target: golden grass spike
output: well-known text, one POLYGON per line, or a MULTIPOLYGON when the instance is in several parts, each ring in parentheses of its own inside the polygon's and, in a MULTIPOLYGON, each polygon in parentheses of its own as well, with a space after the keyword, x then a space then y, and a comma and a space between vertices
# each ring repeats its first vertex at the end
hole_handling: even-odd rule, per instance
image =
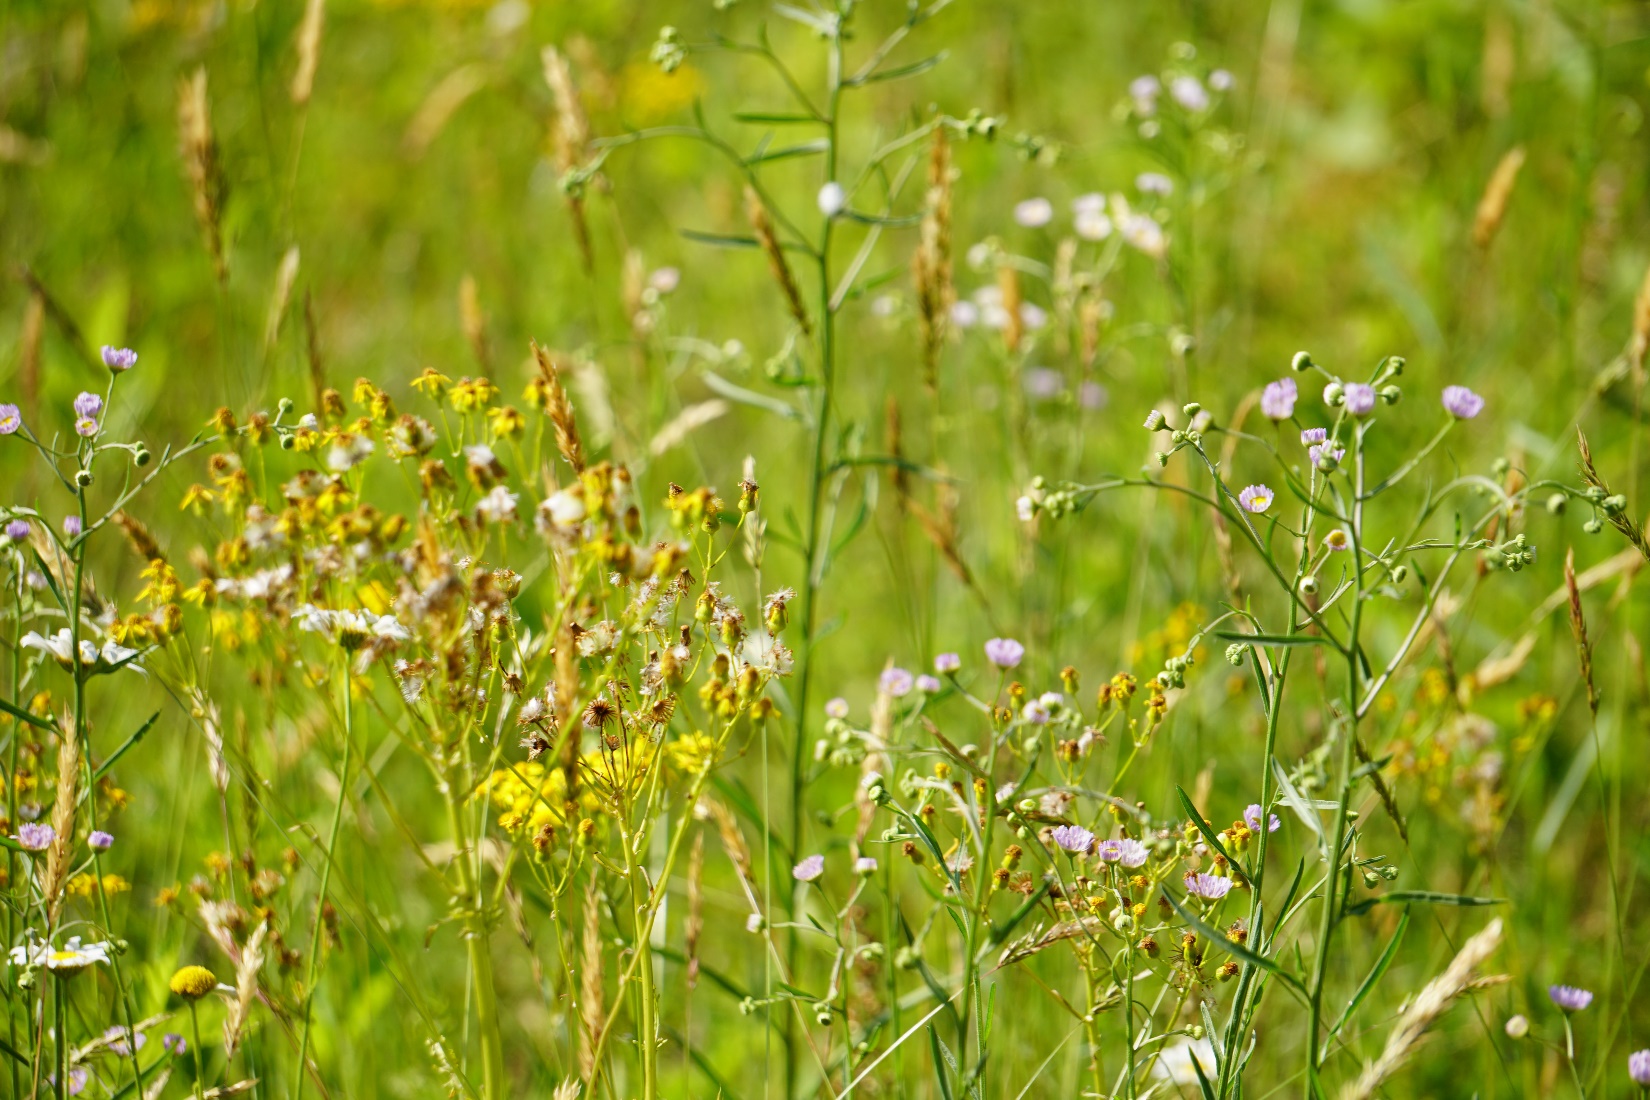
POLYGON ((305 106, 310 100, 317 68, 324 18, 325 0, 308 0, 296 37, 297 63, 289 89, 291 101, 299 107, 305 106))
POLYGON ((811 325, 797 284, 787 262, 762 198, 753 187, 746 185, 744 192, 746 214, 760 247, 768 259, 771 271, 783 294, 790 313, 804 333, 811 333, 811 325))
POLYGON ((73 863, 74 833, 80 776, 80 747, 78 738, 73 731, 73 721, 65 716, 60 728, 70 731, 59 736, 57 756, 57 784, 51 819, 54 835, 48 850, 41 888, 48 915, 48 925, 57 926, 70 869, 73 863))
POLYGON ((1502 921, 1497 917, 1482 931, 1467 941, 1447 968, 1421 991, 1399 1018, 1379 1058, 1367 1067, 1358 1080, 1342 1093, 1342 1100, 1367 1100, 1418 1050, 1432 1024, 1441 1017, 1458 997, 1483 986, 1485 980, 1473 973, 1498 946, 1502 932, 1502 921))
POLYGON ((1493 241, 1506 213, 1517 178, 1526 158, 1523 146, 1515 146, 1500 159, 1487 185, 1476 210, 1473 234, 1476 245, 1480 248, 1487 248, 1493 241))
POLYGON ((1572 547, 1567 550, 1564 565, 1564 576, 1568 601, 1570 627, 1576 643, 1580 667, 1587 690, 1589 709, 1596 720, 1600 698, 1595 681, 1592 659, 1592 647, 1589 637, 1574 564, 1574 552, 1572 547))
POLYGON ((561 379, 561 370, 550 351, 533 342, 531 348, 539 372, 542 406, 553 425, 559 452, 577 474, 585 470, 585 457, 573 407, 561 379))
POLYGON ((221 221, 223 204, 227 189, 219 161, 217 144, 212 128, 206 68, 201 66, 178 84, 178 117, 181 153, 186 176, 191 186, 195 213, 202 228, 217 279, 221 282, 227 278, 227 267, 223 247, 221 221))

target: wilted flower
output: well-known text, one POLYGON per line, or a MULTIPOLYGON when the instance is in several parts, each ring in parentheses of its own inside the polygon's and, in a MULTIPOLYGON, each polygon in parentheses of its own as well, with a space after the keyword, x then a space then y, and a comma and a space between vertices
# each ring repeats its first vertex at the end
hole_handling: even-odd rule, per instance
POLYGON ((960 656, 956 653, 948 652, 937 655, 934 661, 935 672, 942 674, 949 674, 958 671, 961 666, 960 656))
POLYGON ((827 716, 836 719, 845 719, 849 713, 849 705, 846 699, 838 696, 827 701, 824 707, 827 716))
POLYGON ((987 641, 984 646, 985 655, 991 663, 1003 669, 1012 669, 1020 663, 1025 653, 1025 646, 1016 640, 1005 638, 994 638, 987 641))
POLYGON ((1365 383, 1346 383, 1343 388, 1344 403, 1348 412, 1355 416, 1365 416, 1375 408, 1377 395, 1373 386, 1365 383))
POLYGON ((847 195, 841 184, 835 181, 829 181, 820 188, 817 197, 818 210, 827 218, 833 218, 843 211, 847 204, 847 195))
POLYGON ((1587 1008, 1593 1000, 1594 995, 1591 991, 1565 985, 1554 985, 1549 987, 1549 995, 1554 1004, 1565 1012, 1578 1012, 1587 1008))
POLYGON ((1196 78, 1188 75, 1181 75, 1170 80, 1169 88, 1170 96, 1186 110, 1196 112, 1206 109, 1210 101, 1206 90, 1196 78))
POLYGON ((1286 378, 1266 384, 1262 394, 1260 404, 1263 414, 1275 421, 1287 420, 1292 416, 1298 395, 1297 385, 1293 379, 1286 378))
POLYGON ((1465 386, 1452 385, 1444 388, 1442 395, 1442 405, 1451 415, 1459 419, 1473 419, 1484 409, 1484 399, 1465 386))
POLYGON ((793 877, 797 880, 803 882, 811 882, 820 878, 823 873, 825 861, 823 855, 815 854, 807 857, 793 867, 793 877))
POLYGON ((510 491, 504 485, 497 485, 476 504, 477 513, 485 520, 494 523, 512 522, 516 515, 518 495, 510 491))
POLYGON ((1144 864, 1149 854, 1149 849, 1145 844, 1132 838, 1120 838, 1101 841, 1097 852, 1104 861, 1120 863, 1123 867, 1136 868, 1144 864))
MULTIPOLYGON (((1246 825, 1252 832, 1260 832, 1263 809, 1260 804, 1250 804, 1244 811, 1243 818, 1246 825)), ((1276 832, 1282 824, 1276 815, 1268 815, 1267 832, 1276 832)))
POLYGON ((104 344, 101 349, 101 357, 107 368, 115 373, 121 373, 134 367, 137 363, 138 355, 134 350, 127 348, 117 348, 104 344))
POLYGON ((1014 209, 1014 219, 1021 226, 1031 228, 1041 227, 1049 224, 1053 217, 1053 204, 1045 197, 1035 197, 1018 203, 1014 209))
POLYGON ((1224 897, 1232 888, 1233 880, 1227 877, 1203 873, 1188 873, 1184 880, 1185 886, 1189 893, 1210 900, 1217 900, 1224 897))
POLYGON ((1345 452, 1344 448, 1334 446, 1331 444, 1325 443, 1311 446, 1308 451, 1309 462, 1315 467, 1326 459, 1337 465, 1344 458, 1345 452))
POLYGON ((16 839, 23 848, 32 851, 42 851, 50 846, 55 837, 55 831, 51 826, 32 822, 26 822, 20 825, 16 839))
POLYGON ((1062 849, 1068 852, 1079 854, 1088 852, 1094 845, 1095 835, 1087 829, 1076 825, 1061 825, 1054 828, 1051 832, 1052 839, 1062 849))
POLYGON ((879 679, 879 690, 895 697, 901 697, 907 694, 912 690, 914 683, 913 675, 908 671, 897 667, 891 667, 883 671, 879 679))
POLYGON ((1253 484, 1244 488, 1239 495, 1239 502, 1249 512, 1258 514, 1266 511, 1274 501, 1273 491, 1267 486, 1259 484, 1253 484))

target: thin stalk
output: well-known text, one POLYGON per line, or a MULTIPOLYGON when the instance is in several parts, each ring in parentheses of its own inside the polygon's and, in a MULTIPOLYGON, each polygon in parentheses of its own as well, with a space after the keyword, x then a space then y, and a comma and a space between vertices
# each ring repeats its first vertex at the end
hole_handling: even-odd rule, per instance
POLYGON ((464 921, 467 957, 477 1014, 478 1037, 481 1053, 484 1100, 500 1100, 504 1095, 504 1073, 496 994, 487 926, 479 879, 474 866, 466 856, 470 844, 458 792, 466 787, 449 776, 443 785, 455 848, 454 865, 459 873, 461 896, 467 899, 470 909, 464 921))
POLYGON ((658 1094, 657 1033, 655 978, 651 946, 651 931, 652 917, 649 893, 640 867, 635 858, 634 838, 626 833, 621 835, 625 848, 626 875, 629 880, 634 928, 634 946, 637 956, 635 967, 640 985, 641 1010, 640 1014, 639 1043, 642 1066, 642 1100, 656 1100, 658 1094))
POLYGON ((192 997, 189 1001, 189 1007, 191 1022, 191 1037, 193 1058, 195 1069, 194 1092, 197 1100, 204 1100, 204 1074, 201 1050, 202 1050, 198 1020, 196 1000, 192 997))
POLYGON ((344 747, 339 776, 339 787, 323 861, 304 989, 304 1008, 294 1100, 301 1100, 308 1069, 308 1051, 312 1022, 312 1012, 325 911, 337 840, 340 830, 344 804, 347 798, 353 741, 353 713, 347 654, 343 662, 343 695, 344 747))

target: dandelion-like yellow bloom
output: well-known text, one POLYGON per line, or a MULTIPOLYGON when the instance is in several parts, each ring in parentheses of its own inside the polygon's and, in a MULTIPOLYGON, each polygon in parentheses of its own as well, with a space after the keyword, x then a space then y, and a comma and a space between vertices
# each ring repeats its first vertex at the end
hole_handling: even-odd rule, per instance
POLYGON ((192 965, 179 969, 170 980, 169 986, 173 993, 188 1000, 197 1000, 211 992, 217 986, 217 977, 213 972, 202 966, 192 965))

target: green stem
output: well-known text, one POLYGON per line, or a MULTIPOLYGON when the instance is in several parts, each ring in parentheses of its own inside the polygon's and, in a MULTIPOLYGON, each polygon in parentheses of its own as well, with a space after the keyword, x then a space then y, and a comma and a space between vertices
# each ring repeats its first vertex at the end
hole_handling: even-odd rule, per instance
POLYGON ((459 873, 459 892, 469 907, 464 923, 467 957, 475 999, 483 1081, 483 1100, 499 1100, 504 1094, 504 1066, 489 934, 480 882, 469 855, 472 844, 465 826, 460 792, 469 788, 450 773, 443 783, 450 825, 455 845, 454 865, 459 873))
POLYGON ((195 1068, 194 1092, 198 1100, 204 1100, 204 1072, 202 1060, 202 1051, 198 1019, 196 1000, 192 997, 189 1001, 189 1007, 191 1022, 191 1035, 193 1059, 195 1068))
POLYGON ((308 1053, 324 918, 337 840, 340 832, 344 804, 347 798, 353 743, 353 715, 347 654, 342 669, 343 693, 344 744, 339 776, 339 788, 324 854, 304 989, 304 1010, 298 1062, 298 1076, 294 1089, 294 1100, 301 1100, 308 1071, 308 1053))
POLYGON ((656 1100, 658 1094, 657 1037, 657 1002, 653 959, 651 953, 651 901, 640 864, 635 859, 633 836, 622 835, 633 911, 634 944, 637 955, 635 967, 640 987, 641 1008, 639 1045, 642 1063, 642 1100, 656 1100))

